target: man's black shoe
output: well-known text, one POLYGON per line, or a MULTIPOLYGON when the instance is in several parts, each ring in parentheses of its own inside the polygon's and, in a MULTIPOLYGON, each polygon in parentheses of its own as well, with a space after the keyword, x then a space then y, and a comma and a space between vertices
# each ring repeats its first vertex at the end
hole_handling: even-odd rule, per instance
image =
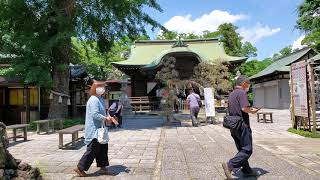
POLYGON ((241 168, 241 172, 244 178, 245 177, 257 177, 260 175, 258 173, 252 170, 249 172, 243 171, 241 168))

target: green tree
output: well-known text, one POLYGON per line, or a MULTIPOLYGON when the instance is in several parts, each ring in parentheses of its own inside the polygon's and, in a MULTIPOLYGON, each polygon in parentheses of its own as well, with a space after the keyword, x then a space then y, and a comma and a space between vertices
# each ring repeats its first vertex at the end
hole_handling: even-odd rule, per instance
POLYGON ((249 77, 250 77, 258 73, 263 70, 267 67, 272 63, 272 59, 271 58, 267 58, 261 61, 255 59, 253 60, 248 61, 240 66, 238 69, 239 70, 241 74, 246 75, 249 77))
POLYGON ((290 46, 287 46, 282 49, 277 53, 273 54, 273 60, 276 60, 286 56, 292 53, 293 49, 292 51, 292 45, 288 45, 290 46))
POLYGON ((200 37, 199 36, 192 33, 180 33, 179 36, 183 39, 199 39, 200 37))
POLYGON ((301 43, 306 44, 312 47, 319 52, 320 52, 320 0, 305 0, 298 8, 298 16, 297 23, 296 27, 306 33, 306 35, 303 41, 301 43))
POLYGON ((173 119, 173 112, 172 112, 175 96, 174 86, 179 80, 178 81, 179 74, 175 67, 176 63, 176 59, 173 57, 168 57, 163 60, 163 67, 158 71, 156 75, 156 79, 162 83, 165 84, 164 90, 167 92, 167 96, 162 97, 162 99, 166 101, 165 102, 161 104, 161 108, 165 114, 166 118, 167 116, 167 121, 172 121, 173 119))
POLYGON ((203 31, 203 35, 198 35, 191 33, 180 33, 180 34, 174 31, 165 31, 163 32, 159 35, 157 37, 158 40, 174 40, 180 37, 183 39, 191 39, 212 38, 219 38, 222 43, 227 54, 233 56, 255 57, 257 56, 257 48, 253 46, 250 42, 241 42, 242 38, 239 33, 236 32, 237 28, 237 26, 236 26, 231 23, 224 23, 219 26, 217 31, 203 31))
POLYGON ((253 46, 250 42, 246 42, 242 44, 241 49, 241 55, 247 57, 256 57, 257 55, 257 48, 253 46))
POLYGON ((227 54, 231 55, 232 56, 241 56, 241 50, 242 42, 241 44, 242 37, 236 32, 237 28, 236 26, 235 26, 231 23, 223 23, 225 24, 221 24, 218 28, 219 33, 221 36, 221 37, 220 41, 223 42, 224 48, 227 54))
POLYGON ((220 32, 218 31, 211 32, 209 31, 204 31, 202 37, 203 38, 218 38, 220 36, 220 32))
POLYGON ((239 33, 236 32, 236 31, 238 27, 234 25, 231 23, 224 23, 219 26, 217 32, 207 32, 203 35, 205 36, 209 36, 207 35, 213 36, 220 37, 220 41, 224 43, 224 48, 227 54, 233 56, 238 56, 253 57, 257 56, 257 49, 250 42, 246 42, 242 43, 242 38, 239 33))
POLYGON ((228 71, 228 67, 225 65, 225 61, 221 60, 218 60, 213 63, 209 63, 205 61, 200 62, 195 68, 195 72, 192 78, 195 82, 199 83, 202 87, 212 87, 214 88, 216 92, 227 92, 232 88, 232 84, 229 80, 230 74, 228 71))
POLYGON ((174 31, 162 31, 164 32, 160 32, 162 33, 158 35, 156 39, 161 40, 174 40, 178 38, 178 33, 174 31))
MULTIPOLYGON (((77 57, 73 57, 71 37, 76 37, 81 40, 85 40, 89 42, 96 41, 96 46, 99 51, 104 52, 108 52, 113 45, 114 41, 126 37, 134 39, 142 34, 146 34, 145 25, 147 24, 154 28, 164 28, 147 14, 142 10, 146 6, 161 11, 162 10, 155 0, 133 0, 129 1, 125 0, 119 0, 97 1, 89 0, 85 1, 67 0, 53 0, 49 1, 37 0, 2 0, 0 3, 0 38, 1 51, 5 54, 15 54, 16 56, 11 63, 14 70, 14 74, 20 76, 25 84, 30 84, 48 86, 54 91, 69 95, 69 64, 77 57)), ((60 98, 55 95, 49 106, 49 118, 62 118, 67 116, 67 99, 64 98, 62 104, 57 100, 60 98)))

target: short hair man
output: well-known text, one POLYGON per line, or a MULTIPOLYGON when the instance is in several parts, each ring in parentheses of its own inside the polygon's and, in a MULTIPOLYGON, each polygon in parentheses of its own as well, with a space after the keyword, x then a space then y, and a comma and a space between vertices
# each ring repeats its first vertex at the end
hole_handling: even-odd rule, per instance
POLYGON ((197 117, 198 119, 198 114, 200 110, 199 103, 197 103, 201 100, 199 95, 194 92, 193 89, 190 89, 189 91, 189 95, 187 97, 187 102, 189 106, 191 115, 192 123, 193 126, 196 127, 197 127, 199 123, 198 122, 197 117))
POLYGON ((248 113, 252 113, 252 114, 256 113, 259 109, 250 107, 248 99, 247 92, 250 87, 250 83, 249 78, 241 74, 236 81, 236 87, 229 95, 228 101, 229 105, 229 116, 238 116, 242 117, 243 121, 242 126, 239 130, 235 129, 230 130, 232 136, 235 142, 238 152, 232 159, 230 159, 228 163, 224 163, 222 164, 225 174, 228 179, 232 179, 231 172, 237 172, 240 168, 244 176, 256 176, 256 174, 251 168, 248 161, 252 153, 252 132, 250 126, 248 113))

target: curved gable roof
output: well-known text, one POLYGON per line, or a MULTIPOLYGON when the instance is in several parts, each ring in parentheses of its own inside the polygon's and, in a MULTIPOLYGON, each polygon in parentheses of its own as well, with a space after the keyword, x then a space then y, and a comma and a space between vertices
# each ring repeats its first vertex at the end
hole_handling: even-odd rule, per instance
POLYGON ((161 60, 166 54, 178 52, 188 52, 197 54, 203 61, 214 61, 218 59, 223 59, 229 62, 239 62, 245 61, 248 57, 236 57, 230 56, 226 54, 224 49, 222 43, 220 43, 218 39, 201 39, 197 40, 182 40, 188 46, 176 47, 172 46, 177 40, 166 40, 144 41, 137 41, 131 48, 131 53, 128 59, 124 61, 116 62, 111 63, 116 66, 145 66, 150 67, 158 65, 161 61, 161 60))

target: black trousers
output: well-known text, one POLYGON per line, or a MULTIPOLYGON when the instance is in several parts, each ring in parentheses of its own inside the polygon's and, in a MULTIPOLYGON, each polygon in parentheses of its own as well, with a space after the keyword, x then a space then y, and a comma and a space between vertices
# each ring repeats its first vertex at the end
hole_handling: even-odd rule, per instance
POLYGON ((251 172, 251 169, 248 160, 250 157, 252 153, 252 133, 251 128, 244 124, 243 124, 241 128, 241 130, 230 130, 232 136, 236 145, 238 152, 233 158, 229 160, 228 165, 232 170, 234 172, 238 171, 241 167, 243 172, 247 173, 251 172))
POLYGON ((88 171, 95 158, 96 159, 97 167, 104 167, 109 166, 108 153, 108 144, 101 144, 96 140, 98 139, 93 139, 89 145, 87 145, 87 149, 86 151, 80 160, 78 164, 78 168, 82 171, 88 171))

